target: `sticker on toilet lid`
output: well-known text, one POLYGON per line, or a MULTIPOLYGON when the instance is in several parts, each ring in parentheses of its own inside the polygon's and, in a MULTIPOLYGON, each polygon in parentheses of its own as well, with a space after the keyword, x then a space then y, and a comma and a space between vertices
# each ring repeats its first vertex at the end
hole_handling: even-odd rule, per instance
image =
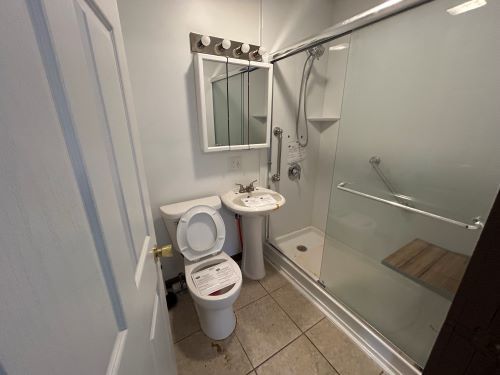
POLYGON ((221 289, 236 283, 238 281, 238 277, 231 265, 227 262, 223 262, 192 274, 191 277, 197 289, 202 296, 206 296, 221 289))

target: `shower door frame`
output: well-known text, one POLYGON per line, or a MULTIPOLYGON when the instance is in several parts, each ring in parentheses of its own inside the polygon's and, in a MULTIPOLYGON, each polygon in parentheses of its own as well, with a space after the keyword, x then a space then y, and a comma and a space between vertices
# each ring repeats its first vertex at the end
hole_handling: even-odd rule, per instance
POLYGON ((334 40, 351 33, 354 31, 398 14, 434 0, 386 0, 385 2, 353 16, 332 26, 321 33, 305 39, 291 46, 270 53, 270 57, 269 62, 273 64, 278 61, 317 46, 334 40))
MULTIPOLYGON (((327 290, 320 278, 314 279, 298 265, 290 259, 277 247, 270 242, 270 217, 266 215, 265 230, 264 257, 283 273, 298 284, 313 302, 352 339, 372 357, 376 359, 384 368, 396 373, 409 374, 422 374, 423 369, 411 358, 362 317, 343 304, 331 291, 327 290)), ((307 50, 312 47, 335 40, 367 26, 434 0, 403 0, 399 1, 389 0, 364 12, 360 13, 333 26, 321 34, 313 36, 287 48, 271 53, 270 62, 273 64, 281 60, 307 50)), ((266 186, 270 189, 273 164, 272 157, 273 141, 268 149, 268 166, 266 186)), ((273 125, 273 96, 271 106, 271 125, 269 131, 269 135, 272 140, 273 125)), ((282 162, 278 159, 277 164, 282 162)))

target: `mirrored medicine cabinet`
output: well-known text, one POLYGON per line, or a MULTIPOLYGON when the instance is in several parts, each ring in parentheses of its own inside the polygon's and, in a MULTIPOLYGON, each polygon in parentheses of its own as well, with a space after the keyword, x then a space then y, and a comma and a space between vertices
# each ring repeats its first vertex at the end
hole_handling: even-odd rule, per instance
POLYGON ((260 62, 248 61, 204 54, 195 53, 194 58, 198 111, 198 118, 202 150, 208 152, 265 148, 270 146, 270 140, 271 103, 272 93, 272 64, 260 62))

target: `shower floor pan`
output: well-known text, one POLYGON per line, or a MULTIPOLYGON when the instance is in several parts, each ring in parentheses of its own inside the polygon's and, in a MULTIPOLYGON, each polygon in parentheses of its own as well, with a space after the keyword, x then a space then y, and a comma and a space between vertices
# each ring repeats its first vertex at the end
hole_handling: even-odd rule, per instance
POLYGON ((321 264, 323 254, 324 240, 325 235, 322 231, 312 226, 308 226, 299 230, 277 237, 272 241, 274 245, 280 249, 287 257, 299 266, 313 278, 317 280, 320 276, 321 264))

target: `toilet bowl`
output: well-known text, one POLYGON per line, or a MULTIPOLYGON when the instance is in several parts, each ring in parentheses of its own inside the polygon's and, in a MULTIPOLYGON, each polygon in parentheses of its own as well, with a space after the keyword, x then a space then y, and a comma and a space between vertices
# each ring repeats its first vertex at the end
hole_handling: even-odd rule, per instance
POLYGON ((240 293, 242 282, 241 270, 234 260, 221 250, 225 239, 225 228, 223 220, 218 211, 221 206, 220 198, 215 196, 166 205, 160 208, 168 232, 173 242, 174 248, 182 254, 184 258, 185 274, 187 286, 194 303, 202 330, 210 338, 218 340, 228 337, 234 330, 236 323, 233 305, 240 293))

